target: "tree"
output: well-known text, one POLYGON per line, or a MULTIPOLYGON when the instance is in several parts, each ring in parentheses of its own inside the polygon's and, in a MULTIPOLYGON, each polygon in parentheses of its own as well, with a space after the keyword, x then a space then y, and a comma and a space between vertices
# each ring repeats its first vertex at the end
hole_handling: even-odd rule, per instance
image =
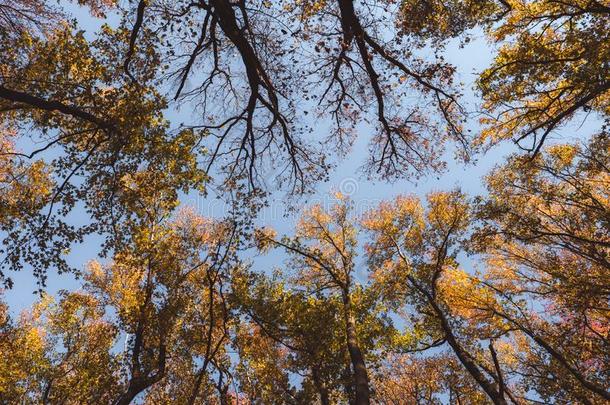
MULTIPOLYGON (((273 365, 280 366, 288 380, 291 373, 304 377, 299 391, 293 388, 288 395, 276 396, 278 402, 291 403, 315 402, 317 398, 324 405, 343 397, 352 390, 350 376, 345 376, 346 365, 349 371, 349 356, 345 349, 338 300, 334 297, 329 299, 299 291, 291 291, 284 280, 277 275, 274 279, 252 274, 245 274, 236 280, 239 284, 233 288, 242 312, 249 318, 256 333, 269 347, 262 350, 258 347, 252 347, 252 339, 249 335, 239 342, 239 347, 250 348, 252 357, 266 355, 273 365), (284 359, 279 365, 277 359, 284 359)), ((242 373, 247 375, 256 374, 256 367, 243 367, 242 373)), ((278 388, 276 377, 269 385, 278 388)), ((240 356, 240 362, 248 356, 240 356)))
MULTIPOLYGON (((104 265, 94 261, 89 265, 82 292, 63 292, 57 305, 49 301, 53 298, 43 298, 30 315, 25 315, 16 326, 3 316, 3 339, 8 340, 7 348, 13 347, 21 354, 2 356, 9 376, 3 376, 3 386, 16 387, 5 396, 14 400, 88 402, 128 404, 145 392, 147 400, 161 402, 169 398, 186 403, 201 402, 202 397, 213 402, 223 393, 215 393, 214 377, 221 378, 229 364, 226 351, 233 320, 225 296, 227 270, 233 261, 234 232, 229 224, 217 223, 186 212, 173 221, 151 217, 133 230, 131 242, 114 255, 112 263, 104 265), (122 337, 124 349, 117 348, 122 337)), ((151 214, 156 207, 149 207, 151 214)))
POLYGON ((484 100, 481 120, 485 127, 478 136, 478 144, 493 144, 506 139, 513 139, 526 150, 538 154, 550 134, 580 112, 596 111, 604 119, 608 117, 610 88, 607 62, 609 58, 608 40, 610 8, 606 2, 583 0, 555 1, 544 0, 524 1, 501 0, 495 1, 427 1, 405 1, 402 11, 403 28, 413 36, 441 41, 466 34, 469 29, 479 27, 484 29, 490 41, 500 47, 493 63, 478 76, 478 87, 484 100))
MULTIPOLYGON (((293 281, 299 276, 288 269, 287 274, 277 272, 272 278, 257 274, 246 274, 239 278, 239 287, 233 288, 243 312, 251 321, 257 332, 255 336, 262 336, 273 349, 268 348, 257 355, 266 355, 270 362, 285 372, 288 377, 296 375, 301 377, 300 389, 282 390, 291 394, 276 397, 280 403, 310 403, 318 401, 323 404, 355 402, 354 381, 350 355, 346 341, 343 299, 337 294, 293 281)), ((376 363, 383 345, 393 333, 392 325, 383 314, 383 304, 368 291, 361 288, 355 288, 352 295, 357 328, 358 342, 367 361, 367 369, 376 363)), ((251 347, 251 336, 240 341, 239 345, 251 347)), ((243 372, 256 375, 256 367, 244 368, 243 372)), ((269 386, 280 388, 277 383, 269 386)), ((247 381, 256 380, 251 376, 247 381)))
POLYGON ((372 142, 371 166, 383 177, 393 177, 406 170, 418 172, 439 168, 440 149, 449 138, 466 144, 461 125, 463 114, 452 80, 453 68, 439 58, 429 63, 403 50, 400 32, 394 41, 387 43, 378 31, 379 26, 391 31, 393 15, 390 2, 379 7, 372 2, 335 1, 275 2, 251 3, 215 0, 211 1, 166 3, 143 1, 126 10, 125 26, 132 26, 132 38, 136 38, 145 27, 160 34, 160 49, 174 65, 167 77, 176 81, 175 98, 192 101, 201 107, 202 117, 213 119, 199 123, 218 139, 211 148, 209 167, 217 160, 221 160, 223 169, 232 177, 244 176, 252 187, 260 184, 264 160, 273 158, 286 173, 285 179, 298 191, 306 191, 308 180, 324 177, 328 164, 320 150, 312 150, 311 124, 304 115, 310 112, 328 115, 332 118, 332 135, 326 140, 344 150, 353 143, 355 126, 360 118, 377 120, 379 132, 372 142), (438 112, 438 116, 426 116, 416 103, 407 103, 403 95, 416 95, 438 112), (376 106, 374 114, 368 114, 368 106, 372 101, 376 106))
POLYGON ((608 202, 607 198, 609 147, 607 134, 601 134, 585 145, 555 145, 532 161, 515 156, 505 165, 495 170, 488 178, 490 198, 480 203, 478 215, 484 220, 475 240, 475 248, 487 255, 490 270, 486 282, 505 302, 502 310, 494 309, 495 315, 523 333, 538 348, 525 351, 521 373, 536 378, 536 383, 547 398, 564 398, 589 403, 609 396, 606 367, 608 346, 607 334, 608 314, 608 202))
POLYGON ((159 61, 151 47, 138 53, 133 73, 141 79, 137 86, 125 82, 119 62, 121 43, 126 40, 127 32, 105 27, 96 39, 90 42, 83 33, 68 23, 59 22, 42 37, 25 30, 0 43, 2 82, 0 86, 0 109, 2 116, 2 187, 7 209, 3 211, 2 230, 6 235, 3 241, 3 267, 18 271, 25 265, 31 265, 43 286, 47 268, 54 266, 61 272, 72 270, 65 259, 65 254, 72 244, 93 233, 106 234, 106 252, 122 242, 119 223, 131 217, 121 186, 136 173, 148 173, 150 186, 166 188, 168 204, 175 204, 179 192, 198 187, 202 189, 206 176, 197 166, 196 157, 190 152, 197 146, 197 135, 193 130, 170 131, 161 113, 166 104, 151 83, 159 61), (66 218, 81 205, 90 217, 90 223, 77 227, 66 218), (50 160, 44 154, 52 149, 58 153, 50 160), (20 191, 31 186, 35 188, 24 195, 20 191), (22 151, 23 146, 24 140, 31 150, 22 151))
POLYGON ((384 405, 391 405, 403 403, 422 404, 439 404, 446 403, 469 404, 478 404, 486 402, 484 394, 477 388, 476 383, 469 378, 454 358, 446 354, 419 357, 415 355, 401 354, 394 353, 384 360, 382 367, 378 370, 374 378, 375 394, 375 402, 384 405))
POLYGON ((494 403, 527 401, 532 391, 551 401, 576 401, 584 403, 603 403, 608 396, 606 362, 607 343, 606 314, 607 292, 605 287, 607 249, 605 240, 607 209, 603 195, 607 187, 607 137, 601 134, 587 146, 559 145, 550 148, 534 160, 521 156, 514 156, 505 167, 499 168, 488 178, 490 196, 479 199, 474 217, 469 218, 469 205, 459 193, 431 194, 427 213, 415 198, 399 197, 392 203, 385 203, 365 217, 364 226, 372 232, 372 240, 367 249, 373 276, 388 300, 407 315, 413 332, 406 334, 407 352, 420 352, 447 345, 470 376, 494 403), (459 269, 456 259, 465 248, 480 255, 482 267, 478 272, 459 269))
POLYGON ((44 296, 29 313, 24 313, 16 324, 9 319, 4 318, 2 339, 3 343, 2 370, 4 370, 1 383, 3 400, 13 403, 42 403, 67 401, 78 402, 109 402, 117 392, 116 378, 119 370, 119 362, 111 352, 117 333, 115 326, 102 317, 104 310, 100 302, 86 294, 64 292, 60 301, 56 303, 51 296, 44 296))
POLYGON ((433 193, 428 196, 428 210, 424 210, 419 200, 413 197, 398 197, 391 203, 385 203, 365 216, 363 226, 370 232, 371 240, 366 249, 369 265, 374 271, 372 276, 394 307, 403 308, 407 305, 414 307, 413 313, 408 312, 414 329, 423 336, 416 340, 413 350, 420 351, 447 344, 464 368, 493 402, 497 404, 507 404, 500 384, 502 377, 498 371, 490 380, 479 363, 480 349, 477 340, 488 338, 488 331, 483 330, 470 337, 467 318, 476 317, 476 313, 463 313, 470 305, 459 308, 460 301, 481 302, 494 307, 494 298, 474 282, 470 282, 468 276, 459 266, 457 259, 461 239, 469 225, 469 206, 464 196, 458 192, 446 193, 433 193))
MULTIPOLYGON (((371 391, 366 356, 374 348, 373 344, 367 348, 367 333, 383 328, 383 320, 376 316, 374 297, 366 311, 360 312, 373 292, 358 285, 355 276, 355 259, 357 243, 355 222, 350 216, 351 202, 341 194, 337 194, 338 202, 327 212, 319 205, 314 205, 305 212, 298 224, 297 235, 293 238, 283 238, 278 240, 271 229, 258 230, 256 236, 259 249, 282 248, 291 255, 290 269, 294 274, 294 283, 316 298, 307 299, 312 303, 321 300, 320 304, 335 307, 338 315, 342 317, 340 324, 343 329, 342 341, 340 346, 346 349, 349 356, 355 404, 370 404, 371 391)), ((378 339, 372 338, 369 345, 378 339)), ((298 293, 294 298, 300 298, 298 293)))

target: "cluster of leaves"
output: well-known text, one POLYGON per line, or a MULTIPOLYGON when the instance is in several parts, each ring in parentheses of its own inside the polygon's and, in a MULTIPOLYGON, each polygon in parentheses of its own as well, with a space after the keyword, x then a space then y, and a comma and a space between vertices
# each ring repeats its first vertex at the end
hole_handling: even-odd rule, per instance
POLYGON ((563 1, 541 0, 442 1, 430 0, 422 1, 408 0, 403 3, 404 29, 409 33, 442 42, 448 39, 468 35, 471 28, 481 27, 491 41, 499 46, 492 65, 479 75, 477 84, 484 101, 482 122, 485 126, 475 141, 481 144, 494 144, 501 140, 512 139, 521 145, 523 149, 537 153, 549 135, 580 112, 588 113, 595 110, 605 119, 609 112, 610 77, 608 72, 610 19, 610 7, 606 1, 575 0, 563 1))

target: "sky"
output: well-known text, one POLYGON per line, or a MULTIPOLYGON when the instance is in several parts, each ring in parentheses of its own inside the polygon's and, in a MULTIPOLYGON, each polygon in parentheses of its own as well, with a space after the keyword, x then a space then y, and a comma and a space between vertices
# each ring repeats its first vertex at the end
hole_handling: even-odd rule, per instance
MULTIPOLYGON (((380 201, 390 199, 400 194, 415 194, 421 197, 432 191, 449 190, 457 187, 471 196, 485 193, 483 177, 496 165, 504 161, 507 155, 518 150, 511 142, 505 142, 483 154, 476 156, 476 163, 465 164, 449 159, 447 171, 442 174, 425 177, 416 182, 404 180, 391 183, 367 180, 359 169, 365 162, 369 153, 368 144, 373 129, 366 125, 360 125, 358 138, 351 152, 333 171, 328 182, 317 184, 317 192, 296 204, 300 206, 320 201, 324 206, 332 202, 331 191, 339 191, 351 198, 355 205, 357 214, 373 207, 380 201)), ((474 39, 461 49, 456 41, 449 44, 445 55, 448 61, 457 66, 458 80, 464 83, 465 91, 464 102, 471 111, 480 101, 471 89, 476 74, 488 66, 493 58, 493 50, 489 47, 482 34, 474 34, 474 39)), ((258 225, 272 226, 281 234, 292 234, 299 210, 289 210, 282 191, 271 196, 269 207, 262 211, 256 221, 258 225)), ((37 289, 36 280, 30 272, 9 273, 15 283, 13 289, 5 292, 5 299, 12 313, 16 314, 31 305, 37 297, 33 292, 37 289)), ((223 204, 212 195, 206 198, 190 194, 182 198, 183 205, 191 206, 203 216, 221 216, 226 213, 223 204)), ((84 244, 75 246, 70 255, 70 262, 78 268, 83 268, 88 261, 96 258, 100 237, 91 237, 84 244)), ((79 288, 80 282, 71 274, 58 275, 55 271, 49 271, 46 292, 53 294, 62 289, 74 290, 79 288)), ((67 8, 89 34, 98 30, 102 22, 91 17, 86 10, 71 5, 67 8)), ((281 256, 272 254, 265 256, 250 255, 254 269, 264 271, 281 264, 281 256)), ((192 111, 184 107, 180 111, 167 114, 173 122, 179 122, 192 111)), ((569 139, 575 128, 581 125, 576 119, 573 124, 563 130, 559 135, 569 139)), ((578 131, 592 131, 596 126, 595 120, 589 120, 578 131)), ((471 120, 471 129, 476 130, 476 118, 471 120)), ((81 213, 76 221, 87 221, 86 217, 81 213)))

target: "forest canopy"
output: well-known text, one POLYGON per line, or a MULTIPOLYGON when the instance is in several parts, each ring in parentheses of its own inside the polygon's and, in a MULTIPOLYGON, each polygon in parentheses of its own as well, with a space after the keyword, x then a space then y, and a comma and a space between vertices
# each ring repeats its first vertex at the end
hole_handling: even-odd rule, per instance
POLYGON ((0 403, 15 404, 432 404, 607 404, 610 400, 610 3, 606 0, 313 0, 79 1, 0 0, 0 240, 0 403), (365 157, 359 173, 363 180, 394 184, 411 181, 409 190, 399 186, 362 210, 355 197, 340 189, 319 203, 307 202, 355 152, 365 157), (457 187, 418 194, 418 184, 460 166, 485 179, 480 193, 468 193, 457 187), (480 66, 471 87, 448 54, 474 42, 491 55, 489 65, 480 66), (283 219, 291 232, 276 231, 259 215, 278 193, 296 216, 283 219), (29 273, 37 284, 35 303, 19 313, 5 291, 29 292, 13 275, 29 273), (224 216, 206 216, 184 202, 188 195, 212 199, 212 194, 228 206, 224 216), (486 174, 476 163, 495 147, 511 151, 486 174), (61 274, 72 277, 78 287, 49 292, 47 282, 61 274), (89 256, 83 269, 69 258, 74 250, 89 256))

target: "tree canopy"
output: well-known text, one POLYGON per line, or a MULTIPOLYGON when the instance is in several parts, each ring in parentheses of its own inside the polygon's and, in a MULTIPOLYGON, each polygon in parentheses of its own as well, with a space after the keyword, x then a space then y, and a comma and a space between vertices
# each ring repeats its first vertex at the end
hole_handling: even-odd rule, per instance
POLYGON ((227 404, 604 404, 610 402, 610 53, 610 3, 602 0, 401 0, 315 0, 79 1, 0 0, 0 278, 5 288, 22 289, 10 276, 14 271, 31 272, 38 282, 37 301, 18 315, 0 293, 0 403, 227 404), (352 197, 339 191, 304 209, 286 236, 262 223, 258 215, 275 192, 296 198, 314 194, 361 137, 369 144, 361 175, 379 181, 415 180, 446 171, 452 162, 470 164, 494 145, 516 143, 513 152, 484 177, 485 192, 472 195, 455 188, 421 196, 397 190, 363 212, 352 197), (464 95, 463 72, 448 61, 446 49, 462 47, 477 37, 485 37, 493 61, 478 72, 474 84, 478 105, 464 95), (209 218, 184 205, 186 195, 208 196, 209 189, 229 205, 227 216, 209 218), (59 272, 79 277, 79 288, 46 292, 46 280, 59 272), (90 260, 82 271, 68 258, 72 250, 85 249, 90 260), (578 123, 591 122, 595 133, 582 135, 578 123))

